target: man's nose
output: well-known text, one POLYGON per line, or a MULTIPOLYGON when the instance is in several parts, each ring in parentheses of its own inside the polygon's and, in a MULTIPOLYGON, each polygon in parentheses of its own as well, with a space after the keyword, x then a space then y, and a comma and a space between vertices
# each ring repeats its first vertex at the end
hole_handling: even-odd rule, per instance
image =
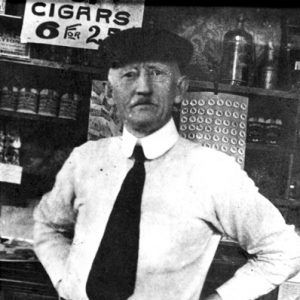
POLYGON ((143 70, 140 74, 137 81, 137 93, 142 94, 151 94, 152 92, 152 81, 151 77, 148 72, 143 70))

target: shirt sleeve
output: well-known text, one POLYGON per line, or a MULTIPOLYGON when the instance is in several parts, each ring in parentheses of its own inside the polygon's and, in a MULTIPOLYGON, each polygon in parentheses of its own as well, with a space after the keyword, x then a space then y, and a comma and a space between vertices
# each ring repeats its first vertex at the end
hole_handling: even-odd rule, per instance
POLYGON ((216 227, 222 232, 238 242, 249 254, 254 254, 254 257, 248 260, 246 264, 237 270, 234 276, 217 289, 218 294, 221 296, 222 300, 250 300, 255 299, 269 292, 288 279, 297 274, 300 270, 300 238, 295 231, 294 225, 287 225, 279 210, 267 199, 259 193, 257 188, 253 182, 234 160, 230 159, 223 164, 223 168, 217 176, 221 176, 221 183, 219 188, 214 197, 215 209, 216 227))
POLYGON ((48 274, 55 288, 58 289, 59 283, 63 276, 64 266, 69 253, 76 216, 76 211, 73 206, 75 197, 74 182, 75 162, 76 164, 75 149, 71 154, 64 164, 60 171, 58 172, 54 186, 52 190, 44 195, 34 211, 34 246, 35 252, 48 274))

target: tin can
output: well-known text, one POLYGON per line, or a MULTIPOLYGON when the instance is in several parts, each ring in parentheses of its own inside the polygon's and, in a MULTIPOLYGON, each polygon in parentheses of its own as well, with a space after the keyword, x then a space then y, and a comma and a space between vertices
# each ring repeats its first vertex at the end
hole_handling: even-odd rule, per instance
POLYGON ((42 89, 40 92, 40 98, 39 105, 38 114, 48 116, 56 116, 57 114, 57 109, 59 97, 58 93, 54 90, 50 89, 42 89))
POLYGON ((22 88, 19 93, 19 96, 17 110, 19 112, 30 113, 35 114, 37 110, 38 94, 39 96, 38 90, 34 88, 22 88))
POLYGON ((12 111, 16 110, 17 103, 18 99, 19 90, 18 88, 14 86, 11 88, 4 86, 1 91, 1 101, 0 108, 4 110, 12 111))
POLYGON ((60 103, 59 116, 60 118, 73 119, 75 120, 77 117, 77 113, 78 107, 80 100, 80 96, 76 93, 66 93, 62 95, 60 103))

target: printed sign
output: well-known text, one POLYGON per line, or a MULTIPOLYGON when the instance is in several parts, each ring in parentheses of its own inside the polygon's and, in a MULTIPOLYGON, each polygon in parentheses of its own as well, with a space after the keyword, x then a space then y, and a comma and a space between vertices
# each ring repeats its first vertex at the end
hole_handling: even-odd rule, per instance
POLYGON ((144 8, 144 0, 137 0, 133 1, 123 0, 81 0, 67 0, 59 1, 47 0, 41 1, 31 0, 27 0, 25 8, 21 38, 21 43, 38 43, 89 49, 98 49, 100 41, 106 37, 118 31, 133 27, 141 27, 143 18, 144 8))
POLYGON ((29 58, 29 49, 28 45, 20 43, 20 37, 12 33, 6 33, 2 32, 1 34, 0 32, 0 55, 3 56, 11 56, 16 57, 29 58))
POLYGON ((19 184, 21 183, 22 171, 24 169, 20 166, 9 164, 0 163, 0 182, 6 182, 10 183, 19 184))

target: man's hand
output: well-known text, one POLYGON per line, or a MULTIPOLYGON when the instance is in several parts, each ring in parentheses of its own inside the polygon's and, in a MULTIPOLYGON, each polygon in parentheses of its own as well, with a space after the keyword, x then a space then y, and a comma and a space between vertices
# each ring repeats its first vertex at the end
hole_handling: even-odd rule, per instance
POLYGON ((207 300, 222 300, 222 299, 217 293, 213 293, 215 294, 212 294, 206 298, 204 299, 207 300))

